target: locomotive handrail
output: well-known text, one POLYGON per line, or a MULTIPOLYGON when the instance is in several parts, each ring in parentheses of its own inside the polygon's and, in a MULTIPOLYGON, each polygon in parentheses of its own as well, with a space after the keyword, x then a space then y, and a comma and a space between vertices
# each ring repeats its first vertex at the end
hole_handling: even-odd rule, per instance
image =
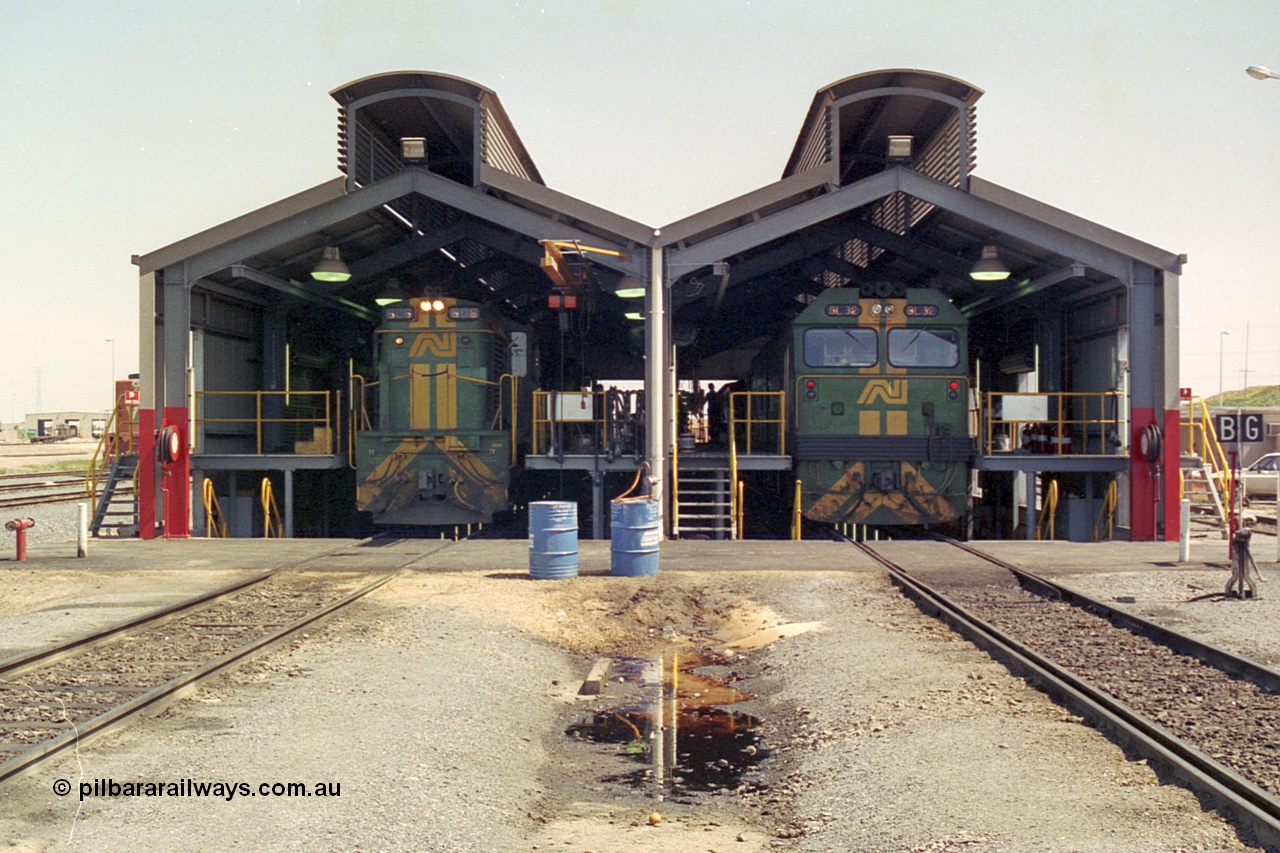
POLYGON ((518 388, 518 377, 512 374, 503 373, 499 378, 498 384, 499 388, 499 403, 495 418, 495 425, 500 427, 503 404, 501 391, 504 380, 510 380, 510 408, 511 412, 510 421, 510 465, 515 466, 518 457, 517 448, 518 388))
POLYGON ((1077 452, 1070 446, 1075 426, 1083 426, 1082 452, 1086 452, 1095 426, 1101 455, 1123 455, 1123 437, 1119 434, 1123 423, 1121 408, 1122 394, 1116 391, 1093 392, 1014 392, 993 391, 984 394, 983 405, 983 453, 988 456, 996 451, 997 426, 1009 425, 1010 451, 1018 448, 1020 434, 1025 431, 1039 447, 1028 448, 1035 452, 1061 456, 1077 452), (1013 417, 1007 417, 1007 398, 1044 401, 1044 416, 1036 416, 1019 413, 1013 417), (1089 412, 1089 398, 1097 398, 1100 413, 1105 414, 1109 402, 1112 416, 1093 418, 1065 417, 1066 411, 1078 400, 1082 400, 1084 411, 1089 412), (1113 428, 1121 442, 1112 453, 1107 453, 1107 427, 1113 428), (1001 417, 995 417, 997 398, 1001 400, 1001 417), (1033 427, 1044 427, 1044 432, 1032 432, 1033 427), (1050 400, 1057 404, 1051 407, 1050 400), (1051 409, 1057 412, 1050 416, 1051 409))

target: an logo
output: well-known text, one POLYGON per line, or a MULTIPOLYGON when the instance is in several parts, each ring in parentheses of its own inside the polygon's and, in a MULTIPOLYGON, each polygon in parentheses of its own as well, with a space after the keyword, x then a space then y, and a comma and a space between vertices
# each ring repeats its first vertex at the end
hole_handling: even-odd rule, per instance
POLYGON ((896 380, 876 379, 868 382, 858 400, 858 405, 870 405, 878 399, 889 405, 906 405, 908 401, 906 380, 896 380))
POLYGON ((456 357, 456 336, 450 333, 420 332, 414 340, 409 354, 410 358, 421 358, 428 350, 433 354, 439 357, 456 357))

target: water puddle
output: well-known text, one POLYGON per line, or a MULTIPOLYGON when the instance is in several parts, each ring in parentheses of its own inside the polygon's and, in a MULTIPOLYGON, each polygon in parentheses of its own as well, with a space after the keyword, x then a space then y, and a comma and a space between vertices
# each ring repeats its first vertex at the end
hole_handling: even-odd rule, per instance
POLYGON ((730 658, 717 654, 676 650, 651 659, 622 658, 612 662, 608 693, 620 694, 612 708, 593 712, 589 718, 568 728, 567 736, 592 743, 615 745, 620 755, 632 768, 604 779, 675 796, 700 792, 731 792, 744 785, 742 776, 767 756, 758 732, 759 718, 725 708, 754 697, 731 686, 736 677, 728 665, 730 658))

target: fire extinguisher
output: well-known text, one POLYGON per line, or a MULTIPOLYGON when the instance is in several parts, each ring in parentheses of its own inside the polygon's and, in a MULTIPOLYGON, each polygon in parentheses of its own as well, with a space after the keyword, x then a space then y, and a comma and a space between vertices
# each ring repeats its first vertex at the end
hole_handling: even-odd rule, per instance
POLYGON ((1069 429, 1064 426, 1060 439, 1060 453, 1065 454, 1071 454, 1073 450, 1073 440, 1072 435, 1069 429))

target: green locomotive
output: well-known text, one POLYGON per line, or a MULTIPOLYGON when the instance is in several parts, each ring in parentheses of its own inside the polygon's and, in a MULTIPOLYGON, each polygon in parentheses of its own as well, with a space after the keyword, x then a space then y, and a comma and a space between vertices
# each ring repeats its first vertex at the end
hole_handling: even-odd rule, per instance
POLYGON ((857 288, 835 288, 824 291, 796 317, 789 330, 757 357, 754 384, 758 390, 786 390, 788 438, 804 516, 818 522, 882 525, 946 525, 962 520, 967 510, 970 463, 975 450, 970 431, 967 319, 940 291, 882 282, 857 288))
POLYGON ((517 411, 528 386, 522 380, 531 361, 526 330, 499 317, 478 303, 447 297, 421 297, 385 307, 376 338, 378 380, 365 390, 376 393, 375 413, 355 433, 357 509, 370 513, 376 525, 454 525, 490 522, 494 513, 508 509, 511 476, 520 439, 517 411))

